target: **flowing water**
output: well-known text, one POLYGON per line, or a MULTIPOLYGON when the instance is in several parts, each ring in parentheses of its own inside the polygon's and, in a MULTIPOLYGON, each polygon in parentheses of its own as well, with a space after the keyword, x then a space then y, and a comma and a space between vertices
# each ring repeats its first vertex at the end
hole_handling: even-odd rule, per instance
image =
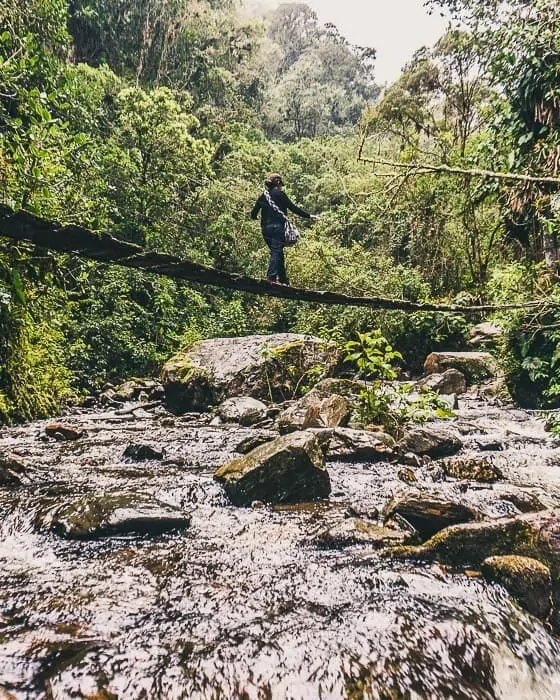
MULTIPOLYGON (((43 422, 0 430, 0 451, 14 453, 31 468, 26 485, 0 488, 0 699, 98 699, 363 698, 552 699, 560 697, 560 641, 541 622, 520 608, 501 587, 460 571, 448 571, 438 565, 395 562, 382 558, 366 544, 332 548, 321 545, 320 533, 356 512, 373 515, 398 491, 408 488, 397 478, 397 464, 328 463, 333 489, 330 502, 279 508, 230 506, 212 475, 214 469, 236 455, 235 446, 252 431, 235 426, 210 426, 206 416, 171 417, 160 408, 149 411, 139 408, 133 413, 77 412, 62 419, 87 430, 87 436, 73 442, 59 442, 45 435, 43 422), (82 496, 137 493, 180 507, 192 517, 189 528, 164 535, 107 537, 94 541, 68 540, 37 526, 39 514, 56 504, 82 496), (164 460, 134 462, 123 457, 124 448, 132 441, 165 448, 164 460)), ((547 507, 560 504, 560 446, 543 431, 542 422, 522 411, 493 407, 472 397, 464 400, 456 422, 465 440, 464 454, 486 454, 503 470, 505 480, 494 485, 420 480, 420 487, 477 506, 489 517, 519 513, 511 501, 500 498, 507 491, 535 494, 547 507)))

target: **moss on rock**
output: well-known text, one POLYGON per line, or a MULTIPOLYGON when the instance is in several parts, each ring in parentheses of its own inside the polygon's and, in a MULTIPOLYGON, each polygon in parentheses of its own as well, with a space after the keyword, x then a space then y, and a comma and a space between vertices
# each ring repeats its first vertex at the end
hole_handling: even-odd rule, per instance
POLYGON ((532 614, 542 619, 546 619, 552 610, 552 579, 549 567, 533 558, 516 555, 506 555, 490 557, 482 561, 481 570, 486 579, 502 584, 519 603, 532 614))

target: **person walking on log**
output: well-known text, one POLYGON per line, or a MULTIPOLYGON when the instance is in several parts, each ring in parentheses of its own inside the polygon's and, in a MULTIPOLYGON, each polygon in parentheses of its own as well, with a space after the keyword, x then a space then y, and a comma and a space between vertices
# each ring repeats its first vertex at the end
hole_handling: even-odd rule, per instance
POLYGON ((263 237, 270 250, 270 256, 267 274, 267 279, 269 283, 289 285, 285 267, 284 249, 286 245, 285 236, 285 218, 282 214, 286 215, 288 210, 305 219, 315 220, 317 217, 296 206, 283 191, 284 184, 281 175, 274 173, 267 176, 265 183, 266 192, 258 198, 251 213, 251 219, 257 219, 259 211, 261 212, 261 228, 263 237), (280 211, 277 211, 269 204, 267 194, 280 211))

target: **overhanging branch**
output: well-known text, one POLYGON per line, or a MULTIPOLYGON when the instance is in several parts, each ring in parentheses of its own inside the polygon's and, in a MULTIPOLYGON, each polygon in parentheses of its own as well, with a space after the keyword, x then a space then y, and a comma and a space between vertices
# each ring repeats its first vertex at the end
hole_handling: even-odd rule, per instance
MULTIPOLYGON (((404 163, 397 161, 375 158, 367 158, 359 154, 358 159, 360 162, 369 163, 375 165, 384 165, 396 168, 416 174, 440 173, 452 175, 465 175, 492 179, 551 184, 560 185, 560 177, 526 175, 518 173, 506 173, 474 168, 475 169, 465 169, 443 165, 434 165, 427 163, 404 163)), ((382 172, 375 175, 380 176, 394 176, 396 173, 388 173, 382 172)))

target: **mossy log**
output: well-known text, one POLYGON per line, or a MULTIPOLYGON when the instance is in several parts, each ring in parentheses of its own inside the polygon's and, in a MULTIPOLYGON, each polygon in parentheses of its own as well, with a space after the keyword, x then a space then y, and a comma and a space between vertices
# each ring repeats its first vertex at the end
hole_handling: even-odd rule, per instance
POLYGON ((116 264, 182 280, 255 294, 307 302, 333 305, 356 306, 412 312, 448 312, 468 314, 485 313, 501 309, 529 308, 541 306, 543 302, 537 301, 498 306, 466 306, 427 304, 379 297, 356 297, 334 292, 314 290, 271 284, 265 281, 216 269, 170 255, 147 250, 134 244, 118 240, 108 234, 98 235, 84 227, 73 225, 65 225, 36 216, 26 211, 15 211, 6 205, 0 205, 0 235, 14 240, 28 242, 56 251, 72 253, 101 262, 116 264))

